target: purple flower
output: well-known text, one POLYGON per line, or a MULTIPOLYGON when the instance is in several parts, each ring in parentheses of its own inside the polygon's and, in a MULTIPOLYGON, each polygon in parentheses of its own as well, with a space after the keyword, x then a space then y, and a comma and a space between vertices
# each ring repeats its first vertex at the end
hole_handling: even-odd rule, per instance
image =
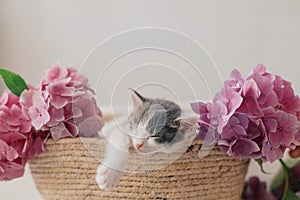
POLYGON ((283 157, 283 154, 286 148, 286 147, 281 146, 277 147, 273 147, 269 142, 263 144, 262 153, 262 157, 261 157, 263 161, 266 161, 273 162, 283 157))
POLYGON ((235 69, 231 72, 230 77, 231 79, 225 81, 224 84, 225 85, 231 88, 237 92, 240 92, 241 89, 244 84, 244 80, 245 81, 242 77, 241 73, 237 70, 235 69))
POLYGON ((206 141, 211 144, 216 143, 218 139, 218 133, 220 133, 230 118, 241 104, 243 99, 239 93, 225 85, 221 92, 217 93, 214 98, 213 103, 206 103, 200 102, 192 103, 191 106, 194 112, 200 114, 200 130, 203 131, 199 133, 204 139, 203 135, 205 135, 206 141), (202 126, 202 122, 206 123, 207 129, 202 126))
POLYGON ((291 114, 279 110, 274 113, 271 117, 277 121, 277 124, 275 133, 270 132, 269 134, 269 138, 270 144, 274 147, 278 147, 281 145, 287 147, 293 147, 291 146, 295 138, 295 134, 297 133, 297 126, 298 124, 297 117, 291 114))
POLYGON ((238 112, 244 113, 248 115, 253 118, 258 118, 263 116, 263 113, 261 109, 259 104, 258 99, 260 95, 260 92, 256 83, 253 79, 249 79, 251 80, 246 80, 244 84, 242 89, 243 101, 241 105, 238 109, 238 112))
POLYGON ((215 144, 219 137, 219 135, 215 127, 210 124, 210 120, 208 117, 209 112, 207 108, 208 107, 210 107, 209 103, 198 102, 196 103, 191 103, 191 107, 194 112, 198 114, 200 114, 199 125, 199 132, 197 136, 197 138, 203 140, 205 144, 210 145, 215 144))
POLYGON ((261 148, 264 142, 267 140, 265 131, 262 125, 262 123, 258 123, 250 119, 247 115, 240 113, 235 113, 230 119, 226 125, 223 129, 222 133, 218 141, 218 144, 221 150, 223 150, 227 155, 234 156, 240 159, 247 159, 251 158, 258 159, 261 155, 261 148))
POLYGON ((217 93, 214 98, 213 103, 211 107, 214 107, 214 105, 221 105, 218 107, 222 107, 222 112, 218 113, 215 111, 212 115, 210 119, 214 118, 212 117, 218 118, 219 124, 217 124, 217 129, 220 133, 229 119, 235 112, 240 106, 243 100, 243 99, 240 94, 231 88, 226 85, 225 85, 221 92, 217 93))
POLYGON ((199 123, 201 128, 197 137, 204 141, 204 144, 212 144, 217 142, 220 148, 227 154, 241 159, 258 158, 272 162, 282 157, 287 147, 293 149, 300 144, 300 102, 299 97, 295 95, 290 83, 277 76, 268 73, 263 65, 259 63, 244 79, 236 69, 231 74, 231 79, 225 82, 221 91, 215 95, 212 102, 205 103, 199 102, 191 104, 193 111, 200 115, 199 123))
POLYGON ((242 195, 242 200, 276 200, 276 198, 271 193, 267 191, 267 187, 265 182, 261 182, 258 177, 250 177, 248 181, 244 183, 244 189, 242 195))
POLYGON ((274 90, 278 98, 279 103, 278 104, 276 107, 277 109, 282 110, 288 113, 295 114, 299 113, 300 111, 300 103, 299 96, 294 94, 294 91, 292 87, 291 88, 291 83, 285 80, 278 76, 276 76, 274 82, 274 90))

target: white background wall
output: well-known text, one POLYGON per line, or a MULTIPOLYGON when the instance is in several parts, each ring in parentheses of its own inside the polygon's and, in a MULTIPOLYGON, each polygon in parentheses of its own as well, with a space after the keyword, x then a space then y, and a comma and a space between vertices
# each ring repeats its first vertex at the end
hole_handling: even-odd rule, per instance
MULTIPOLYGON (((124 1, 120 0, 102 1, 91 0, 87 1, 71 0, 36 1, 32 0, 23 1, 11 0, 0 0, 0 66, 13 70, 20 74, 29 82, 36 85, 45 72, 57 59, 64 65, 78 67, 93 47, 110 36, 126 30, 138 27, 160 27, 173 29, 184 33, 195 39, 205 47, 220 69, 222 77, 227 78, 230 71, 234 68, 238 68, 245 74, 256 64, 261 62, 265 64, 271 72, 278 74, 293 82, 296 91, 300 92, 299 73, 300 61, 299 57, 300 47, 300 0, 279 1, 275 0, 251 0, 246 1, 234 0, 221 1, 215 0, 204 1, 196 0, 185 1, 175 0, 132 0, 124 1)), ((26 177, 7 183, 0 187, 0 193, 1 199, 40 199, 35 189, 27 169, 26 177)), ((213 80, 217 77, 213 76, 205 78, 213 80)))

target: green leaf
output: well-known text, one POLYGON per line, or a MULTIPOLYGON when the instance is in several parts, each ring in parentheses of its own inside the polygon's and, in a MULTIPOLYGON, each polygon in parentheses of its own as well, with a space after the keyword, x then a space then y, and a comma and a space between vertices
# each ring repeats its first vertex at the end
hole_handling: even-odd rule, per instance
POLYGON ((300 159, 300 158, 292 158, 288 157, 285 161, 286 165, 290 168, 292 168, 299 163, 300 159))
POLYGON ((287 189, 286 193, 285 200, 300 200, 300 198, 297 196, 296 195, 292 190, 288 189, 287 189))
POLYGON ((23 91, 28 89, 28 88, 25 82, 22 77, 17 74, 14 73, 8 70, 0 68, 0 74, 2 77, 5 84, 10 91, 17 96, 20 96, 23 91))
MULTIPOLYGON (((281 168, 280 169, 274 177, 274 179, 272 181, 271 186, 271 190, 276 190, 283 182, 285 177, 284 170, 285 169, 281 168)), ((300 158, 295 159, 293 158, 288 157, 285 162, 285 163, 288 168, 292 168, 297 164, 300 162, 300 158)))
POLYGON ((285 178, 284 170, 285 169, 281 168, 280 169, 272 181, 271 185, 271 189, 272 191, 278 189, 281 185, 283 182, 285 178))
POLYGON ((290 169, 282 159, 279 159, 280 162, 284 171, 285 178, 285 182, 283 195, 282 200, 300 200, 300 198, 296 196, 294 192, 289 188, 290 178, 289 180, 290 176, 290 173, 289 175, 290 169))
POLYGON ((285 166, 286 166, 284 162, 280 159, 278 160, 281 162, 284 172, 285 179, 283 195, 282 200, 288 200, 290 199, 287 199, 287 197, 288 193, 287 195, 289 188, 289 178, 288 173, 287 169, 288 170, 285 166))
POLYGON ((263 163, 262 159, 256 159, 255 161, 257 162, 260 167, 260 168, 262 172, 262 173, 266 174, 270 174, 266 172, 263 168, 263 163))

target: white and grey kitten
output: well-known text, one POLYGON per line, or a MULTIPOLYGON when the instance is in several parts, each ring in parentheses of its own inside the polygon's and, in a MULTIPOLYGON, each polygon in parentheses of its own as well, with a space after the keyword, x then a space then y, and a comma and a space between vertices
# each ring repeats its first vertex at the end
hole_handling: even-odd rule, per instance
POLYGON ((161 99, 155 99, 145 98, 135 91, 133 89, 133 93, 131 97, 133 102, 133 109, 129 117, 123 117, 117 120, 118 123, 113 122, 105 126, 100 134, 108 140, 104 163, 98 167, 97 172, 96 180, 100 188, 106 191, 109 191, 117 185, 128 162, 129 156, 129 148, 133 147, 137 153, 144 153, 159 152, 170 153, 175 152, 183 148, 187 149, 195 137, 197 125, 198 117, 197 115, 184 113, 178 105, 170 101, 161 99))

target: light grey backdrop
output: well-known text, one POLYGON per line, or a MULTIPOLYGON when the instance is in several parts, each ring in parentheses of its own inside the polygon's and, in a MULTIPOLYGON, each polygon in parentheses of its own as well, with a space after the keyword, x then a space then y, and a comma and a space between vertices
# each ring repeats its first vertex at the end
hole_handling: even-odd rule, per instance
MULTIPOLYGON (((263 1, 257 0, 246 1, 234 0, 221 1, 217 0, 202 1, 198 0, 183 1, 173 0, 157 1, 153 0, 103 1, 94 0, 86 1, 75 0, 33 1, 0 0, 0 66, 16 71, 32 84, 36 85, 45 72, 56 61, 60 61, 64 65, 72 66, 77 68, 93 47, 107 38, 120 32, 139 27, 156 27, 169 28, 185 33, 203 45, 217 64, 223 78, 227 78, 230 71, 234 68, 238 68, 245 74, 249 72, 254 65, 261 62, 265 64, 271 72, 278 74, 293 82, 296 92, 300 91, 299 75, 300 29, 300 0, 281 1, 267 0, 263 1)), ((40 199, 34 187, 28 169, 25 178, 6 183, 4 186, 0 186, 0 194, 3 199, 40 199)), ((216 81, 214 88, 219 88, 219 81, 213 73, 207 79, 216 81)), ((158 95, 164 96, 164 90, 158 90, 158 95)), ((251 173, 256 173, 257 168, 253 165, 251 173)), ((123 93, 123 99, 127 98, 128 93, 123 93)), ((178 82, 175 86, 180 87, 180 82, 178 82)), ((104 104, 110 102, 106 98, 104 104)), ((187 90, 186 97, 190 95, 187 90)), ((113 69, 118 71, 118 66, 113 69)), ((202 97, 207 98, 208 94, 202 97)), ((97 65, 94 70, 98 70, 97 65)))

